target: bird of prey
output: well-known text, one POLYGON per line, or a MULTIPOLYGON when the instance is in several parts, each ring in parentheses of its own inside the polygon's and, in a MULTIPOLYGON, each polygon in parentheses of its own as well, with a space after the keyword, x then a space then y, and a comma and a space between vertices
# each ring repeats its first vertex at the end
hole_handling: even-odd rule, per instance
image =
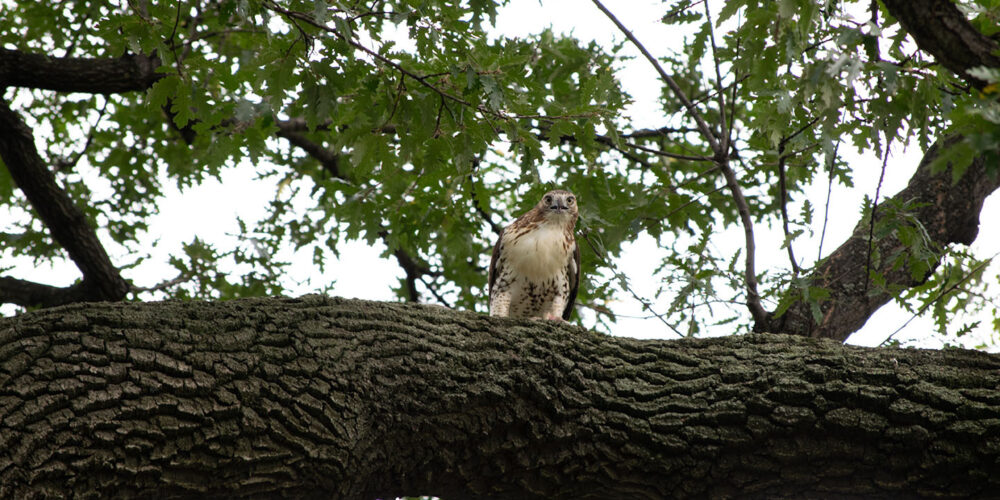
POLYGON ((494 247, 488 276, 490 316, 520 317, 568 320, 573 310, 579 284, 580 253, 574 235, 574 229, 578 216, 577 199, 570 191, 554 190, 545 194, 538 204, 503 230, 494 247))

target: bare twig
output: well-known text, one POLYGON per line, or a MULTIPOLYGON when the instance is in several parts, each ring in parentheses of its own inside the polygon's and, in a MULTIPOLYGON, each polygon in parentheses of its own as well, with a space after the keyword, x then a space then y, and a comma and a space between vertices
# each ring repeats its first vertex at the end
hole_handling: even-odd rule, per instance
POLYGON ((642 129, 626 134, 620 134, 620 137, 634 139, 655 138, 666 137, 670 134, 683 134, 700 131, 696 128, 682 127, 677 128, 673 127, 661 127, 656 129, 642 129))
POLYGON ((484 209, 478 196, 473 175, 476 168, 479 164, 479 160, 475 159, 473 162, 473 171, 468 175, 468 179, 470 188, 470 197, 476 211, 480 216, 490 227, 493 232, 499 237, 502 233, 504 228, 495 222, 493 220, 492 216, 484 209))
POLYGON ((708 0, 703 1, 705 11, 706 23, 708 27, 710 44, 712 49, 713 64, 716 78, 715 82, 720 116, 720 140, 719 149, 723 151, 728 151, 731 138, 728 133, 731 129, 727 122, 725 95, 721 74, 720 63, 718 57, 713 25, 708 0), (724 135, 722 131, 726 132, 724 135))
MULTIPOLYGON (((651 304, 636 293, 627 283, 627 277, 617 271, 613 271, 616 277, 622 278, 621 283, 627 292, 647 310, 661 321, 665 325, 679 336, 683 338, 685 335, 667 321, 665 317, 661 314, 656 312, 651 304)), ((589 234, 585 231, 582 235, 583 238, 594 253, 609 269, 613 269, 613 266, 605 255, 599 251, 590 239, 589 234)))
POLYGON ((704 156, 683 155, 683 154, 672 153, 643 146, 629 142, 623 142, 628 146, 638 150, 650 153, 656 155, 674 159, 693 161, 712 161, 713 158, 704 156))
POLYGON ((787 194, 787 184, 785 166, 785 160, 793 154, 785 155, 785 149, 789 141, 790 141, 816 123, 821 118, 818 116, 811 121, 788 136, 784 137, 779 141, 778 148, 779 197, 783 229, 787 251, 791 264, 793 276, 798 276, 801 271, 794 254, 792 242, 789 229, 789 218, 787 208, 788 195, 787 194))
POLYGON ((449 309, 453 309, 453 307, 444 297, 439 294, 432 284, 425 280, 423 276, 418 279, 424 286, 438 302, 449 309))
POLYGON ((735 203, 744 228, 746 253, 745 266, 745 278, 747 290, 747 306, 755 322, 755 330, 764 328, 767 322, 768 314, 762 305, 757 288, 757 282, 755 270, 755 245, 752 221, 747 203, 734 172, 728 164, 728 160, 722 159, 718 164, 722 171, 735 203))
POLYGON ((53 166, 55 170, 62 172, 70 170, 76 166, 79 161, 89 148, 94 138, 94 134, 105 114, 109 102, 109 98, 105 97, 104 103, 100 110, 97 118, 88 132, 86 141, 80 151, 74 154, 72 158, 61 158, 53 161, 53 166))
POLYGON ((785 239, 785 243, 791 266, 793 276, 797 277, 801 272, 794 254, 792 240, 789 228, 789 218, 787 208, 787 190, 785 170, 785 160, 784 149, 787 141, 783 138, 779 143, 778 148, 779 197, 783 231, 785 239))
POLYGON ((891 138, 887 140, 886 148, 883 154, 883 158, 880 175, 871 209, 870 218, 865 274, 866 278, 865 283, 865 288, 866 292, 870 283, 871 261, 874 243, 874 231, 876 220, 880 191, 884 181, 884 177, 891 148, 891 138))
POLYGON ((133 293, 161 291, 185 282, 190 280, 194 277, 182 273, 172 279, 164 281, 150 287, 141 287, 131 283, 129 291, 133 293))
POLYGON ((822 258, 822 250, 825 238, 829 216, 829 210, 832 192, 834 170, 839 149, 840 142, 839 141, 834 145, 834 150, 830 158, 828 168, 828 187, 825 204, 824 212, 824 216, 820 239, 818 247, 817 257, 817 261, 822 258))
POLYGON ((592 0, 599 10, 601 10, 642 54, 653 66, 663 80, 682 104, 695 122, 702 135, 713 151, 719 151, 718 141, 711 129, 698 110, 673 78, 667 73, 659 62, 625 26, 599 0, 592 0))

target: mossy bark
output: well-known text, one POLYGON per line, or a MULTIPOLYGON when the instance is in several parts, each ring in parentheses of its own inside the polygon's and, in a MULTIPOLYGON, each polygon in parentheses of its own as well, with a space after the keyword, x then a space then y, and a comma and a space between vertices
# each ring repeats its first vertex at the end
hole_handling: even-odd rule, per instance
POLYGON ((0 498, 275 498, 386 498, 407 494, 431 494, 446 498, 551 498, 996 497, 1000 485, 1000 356, 961 350, 936 351, 857 348, 819 339, 765 334, 687 341, 646 341, 608 337, 560 323, 506 320, 434 307, 344 300, 312 296, 223 302, 103 303, 70 305, 0 320, 0 498))

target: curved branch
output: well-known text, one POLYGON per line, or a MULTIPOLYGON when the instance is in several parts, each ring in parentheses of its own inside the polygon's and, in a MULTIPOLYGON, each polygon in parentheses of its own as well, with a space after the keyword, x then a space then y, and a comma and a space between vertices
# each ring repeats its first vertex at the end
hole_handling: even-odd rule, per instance
POLYGON ((297 124, 289 121, 277 121, 278 131, 276 135, 287 140, 289 143, 298 147, 317 160, 332 177, 348 181, 347 177, 343 173, 340 168, 340 155, 306 138, 305 135, 297 131, 297 124))
POLYGON ((673 78, 667 73, 659 62, 625 26, 619 21, 615 15, 598 0, 592 0, 599 10, 614 24, 651 64, 657 72, 662 80, 671 90, 685 108, 688 113, 695 122, 704 139, 708 142, 712 150, 718 153, 726 150, 720 148, 719 142, 709 126, 695 106, 673 78))

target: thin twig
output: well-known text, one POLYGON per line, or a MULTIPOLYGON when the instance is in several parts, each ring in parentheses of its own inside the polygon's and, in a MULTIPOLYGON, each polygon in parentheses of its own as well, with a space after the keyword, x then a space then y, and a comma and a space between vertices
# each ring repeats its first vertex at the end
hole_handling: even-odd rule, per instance
POLYGON ((865 290, 866 292, 871 281, 870 277, 871 267, 871 259, 873 251, 874 239, 874 231, 880 193, 884 180, 888 157, 891 150, 891 138, 887 138, 886 148, 883 154, 883 158, 880 175, 872 205, 870 216, 867 255, 866 254, 865 290))
POLYGON ((778 150, 779 197, 782 224, 785 240, 785 244, 791 265, 793 277, 797 277, 801 272, 794 254, 791 235, 789 228, 789 218, 787 208, 787 203, 788 199, 787 192, 787 183, 785 171, 785 158, 784 151, 786 143, 786 137, 779 141, 778 150))
POLYGON ((713 158, 705 156, 698 156, 678 154, 650 148, 626 141, 624 144, 635 149, 656 155, 674 159, 677 159, 691 161, 712 161, 713 158))
MULTIPOLYGON (((642 304, 645 310, 648 310, 664 324, 682 338, 686 336, 667 321, 662 314, 656 312, 650 303, 638 295, 628 284, 627 277, 617 271, 613 271, 616 277, 626 278, 621 280, 622 287, 631 294, 633 298, 642 304)), ((583 232, 582 236, 596 256, 610 269, 614 268, 605 255, 597 249, 591 241, 587 232, 583 232)))
POLYGON ((423 276, 417 278, 425 287, 435 298, 439 302, 444 306, 450 309, 453 309, 453 306, 437 292, 433 286, 425 280, 423 276))
POLYGON ((785 155, 785 149, 788 143, 797 136, 815 124, 821 117, 817 116, 807 124, 801 127, 790 135, 782 138, 779 142, 778 147, 779 198, 783 229, 787 251, 791 264, 793 276, 797 277, 801 271, 794 254, 792 240, 790 236, 789 223, 789 218, 787 208, 788 197, 787 192, 787 184, 785 164, 786 158, 791 157, 793 154, 785 155))
POLYGON ((184 2, 180 0, 176 0, 177 4, 175 18, 172 31, 166 42, 170 47, 170 49, 174 57, 175 67, 179 76, 183 79, 185 77, 182 69, 181 60, 177 53, 177 44, 173 42, 177 32, 181 10, 181 6, 184 2))
POLYGON ((105 96, 103 104, 94 123, 88 132, 86 141, 80 151, 74 154, 72 158, 64 158, 53 162, 55 169, 59 171, 66 171, 74 168, 82 157, 87 151, 93 142, 94 134, 98 127, 106 112, 107 107, 110 101, 109 96, 105 96))
POLYGON ((592 0, 599 10, 601 10, 642 54, 653 66, 663 80, 682 104, 696 123, 701 133, 713 151, 719 151, 719 145, 717 139, 709 126, 705 121, 698 110, 677 83, 664 69, 659 62, 643 45, 618 19, 615 15, 602 4, 600 0, 592 0))
POLYGON ((883 341, 880 346, 886 345, 892 338, 906 327, 910 323, 919 316, 923 314, 929 307, 937 302, 970 279, 974 275, 991 263, 1000 253, 997 252, 987 259, 983 261, 968 272, 957 282, 942 291, 935 297, 931 301, 926 303, 903 324, 898 328, 883 341))
POLYGON ((720 64, 718 57, 713 25, 710 12, 709 3, 705 0, 704 3, 706 22, 709 32, 709 38, 712 50, 713 64, 716 78, 715 82, 720 116, 720 141, 719 148, 723 151, 728 151, 731 138, 728 134, 723 134, 722 132, 731 130, 727 123, 725 96, 723 88, 720 64))
POLYGON ((194 276, 189 276, 182 273, 175 278, 161 282, 161 283, 148 287, 141 287, 130 283, 129 291, 133 293, 148 292, 153 292, 160 291, 191 280, 194 276))
POLYGON ((694 132, 699 132, 699 130, 695 128, 683 127, 676 128, 672 127, 661 127, 656 129, 642 129, 626 134, 619 134, 620 137, 632 139, 655 138, 665 137, 669 134, 684 134, 694 132))
POLYGON ((822 258, 822 250, 825 238, 829 216, 829 210, 832 193, 834 170, 839 149, 840 142, 838 140, 835 144, 833 153, 829 160, 828 177, 828 187, 825 204, 823 222, 817 256, 817 261, 822 258))
POLYGON ((675 214, 680 211, 691 205, 700 201, 703 199, 708 197, 727 187, 724 185, 716 188, 711 191, 691 200, 685 203, 666 214, 663 218, 668 219, 675 214))
POLYGON ((752 220, 750 216, 749 208, 735 175, 726 158, 720 158, 717 163, 722 171, 736 206, 744 228, 746 253, 745 264, 745 278, 747 290, 747 306, 755 322, 755 331, 765 328, 768 315, 761 302, 757 287, 757 282, 755 270, 755 245, 752 220))
POLYGON ((492 217, 482 206, 475 185, 475 181, 473 177, 475 170, 479 164, 478 158, 473 160, 472 169, 468 176, 468 178, 470 189, 470 197, 476 211, 480 216, 490 227, 493 232, 499 237, 502 233, 504 228, 495 222, 492 217))

